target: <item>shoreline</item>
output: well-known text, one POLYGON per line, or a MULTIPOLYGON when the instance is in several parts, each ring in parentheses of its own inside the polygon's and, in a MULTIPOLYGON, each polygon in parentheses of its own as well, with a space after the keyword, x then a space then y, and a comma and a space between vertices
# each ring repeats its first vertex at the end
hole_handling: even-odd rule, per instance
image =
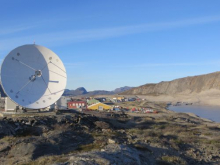
POLYGON ((122 96, 136 96, 140 98, 145 99, 152 102, 163 102, 167 103, 172 102, 174 103, 179 102, 193 103, 194 104, 208 106, 208 105, 213 106, 218 106, 220 107, 219 97, 220 95, 220 91, 212 90, 208 91, 204 91, 200 93, 186 94, 182 94, 164 95, 165 94, 157 95, 138 95, 133 94, 129 95, 119 95, 122 96))
POLYGON ((213 122, 218 123, 220 123, 220 121, 213 119, 213 115, 207 116, 206 117, 202 115, 203 112, 204 114, 204 111, 214 112, 213 111, 213 110, 208 110, 208 109, 206 110, 207 109, 204 110, 205 107, 210 108, 210 107, 215 109, 214 110, 215 111, 217 111, 220 113, 220 106, 202 105, 184 105, 174 106, 170 105, 173 107, 178 109, 179 108, 184 108, 189 109, 189 111, 187 110, 173 110, 169 108, 170 106, 167 107, 168 110, 178 113, 185 113, 191 115, 195 117, 198 117, 204 120, 213 122), (195 112, 199 111, 201 114, 199 114, 195 112), (199 110, 197 109, 201 108, 201 110, 199 110), (218 109, 216 110, 215 108, 216 108, 218 109))

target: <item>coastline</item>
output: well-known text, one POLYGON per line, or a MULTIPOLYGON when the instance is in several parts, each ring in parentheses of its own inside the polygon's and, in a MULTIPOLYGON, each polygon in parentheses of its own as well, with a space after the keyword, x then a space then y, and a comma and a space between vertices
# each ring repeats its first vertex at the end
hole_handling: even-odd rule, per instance
POLYGON ((214 106, 219 106, 220 108, 220 100, 219 102, 220 95, 220 91, 218 90, 212 89, 210 90, 209 90, 198 93, 185 94, 185 93, 180 94, 162 95, 164 94, 156 95, 134 95, 132 96, 136 96, 140 98, 145 99, 149 101, 155 102, 167 102, 165 103, 172 102, 172 103, 181 102, 192 103, 198 105, 207 106, 205 105, 214 106))
POLYGON ((167 107, 168 109, 177 113, 184 113, 192 115, 192 116, 201 118, 205 120, 214 122, 219 123, 220 123, 220 122, 219 118, 215 117, 220 115, 220 107, 218 106, 204 105, 200 105, 196 104, 198 105, 185 105, 173 106, 169 106, 167 107))

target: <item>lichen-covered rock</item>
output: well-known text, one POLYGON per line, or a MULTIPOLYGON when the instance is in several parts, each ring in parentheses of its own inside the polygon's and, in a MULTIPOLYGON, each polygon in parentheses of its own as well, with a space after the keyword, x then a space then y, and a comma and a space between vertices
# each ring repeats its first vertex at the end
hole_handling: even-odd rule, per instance
POLYGON ((71 156, 68 162, 71 163, 79 165, 120 165, 124 164, 129 165, 147 165, 147 161, 143 161, 143 159, 141 160, 139 151, 138 151, 134 148, 124 145, 112 144, 110 144, 100 151, 93 151, 80 154, 78 154, 71 156))
POLYGON ((12 147, 9 153, 9 157, 15 157, 20 158, 25 157, 31 160, 33 157, 34 152, 36 149, 36 145, 32 143, 26 143, 22 142, 22 143, 16 145, 12 147))

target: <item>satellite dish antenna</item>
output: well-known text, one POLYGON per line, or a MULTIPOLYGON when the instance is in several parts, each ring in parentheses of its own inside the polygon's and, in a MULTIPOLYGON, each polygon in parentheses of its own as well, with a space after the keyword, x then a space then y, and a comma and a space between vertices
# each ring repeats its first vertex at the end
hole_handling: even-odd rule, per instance
POLYGON ((32 44, 30 45, 25 45, 18 47, 13 50, 7 55, 3 61, 1 68, 1 80, 2 88, 9 98, 19 105, 26 108, 31 109, 39 109, 47 107, 54 103, 60 98, 63 93, 66 86, 67 77, 65 68, 61 60, 54 52, 47 48, 39 45, 32 44))

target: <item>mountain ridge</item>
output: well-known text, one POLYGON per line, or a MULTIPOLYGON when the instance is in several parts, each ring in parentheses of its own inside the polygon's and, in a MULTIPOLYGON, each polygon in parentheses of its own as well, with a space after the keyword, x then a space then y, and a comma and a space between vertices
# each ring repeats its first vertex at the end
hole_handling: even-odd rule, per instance
POLYGON ((130 89, 134 87, 124 86, 124 87, 116 88, 115 90, 109 91, 105 90, 101 90, 87 91, 84 87, 80 87, 74 90, 65 89, 63 96, 71 96, 86 95, 90 96, 93 95, 108 95, 117 94, 119 93, 130 89))

